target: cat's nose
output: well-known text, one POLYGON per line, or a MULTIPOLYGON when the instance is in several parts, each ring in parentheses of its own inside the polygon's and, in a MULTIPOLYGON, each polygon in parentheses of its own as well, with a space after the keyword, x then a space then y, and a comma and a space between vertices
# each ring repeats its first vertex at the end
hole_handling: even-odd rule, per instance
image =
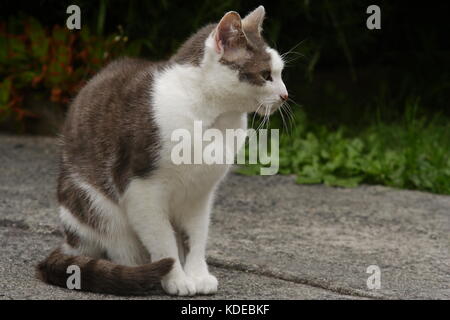
POLYGON ((281 100, 286 101, 288 100, 288 94, 287 93, 285 94, 280 94, 280 96, 281 100))

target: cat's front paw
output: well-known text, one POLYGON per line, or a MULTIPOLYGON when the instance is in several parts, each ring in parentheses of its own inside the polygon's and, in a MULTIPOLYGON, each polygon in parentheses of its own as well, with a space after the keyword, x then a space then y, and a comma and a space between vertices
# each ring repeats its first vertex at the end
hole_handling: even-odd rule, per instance
POLYGON ((172 277, 165 279, 161 281, 162 286, 165 292, 171 295, 186 296, 192 296, 196 294, 196 286, 194 280, 189 277, 183 276, 185 277, 179 276, 181 277, 172 277))
POLYGON ((218 281, 216 277, 208 273, 207 273, 203 275, 192 275, 191 277, 193 280, 195 284, 196 293, 199 294, 207 295, 216 293, 218 288, 218 281))

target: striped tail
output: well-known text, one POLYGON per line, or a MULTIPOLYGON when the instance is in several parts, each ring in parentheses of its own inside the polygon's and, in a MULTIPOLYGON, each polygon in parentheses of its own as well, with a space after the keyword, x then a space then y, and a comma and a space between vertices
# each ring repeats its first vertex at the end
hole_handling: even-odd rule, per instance
POLYGON ((148 294, 150 290, 154 289, 160 284, 161 278, 169 272, 172 268, 174 260, 170 258, 166 258, 152 263, 133 267, 118 265, 106 260, 100 259, 95 259, 85 256, 73 256, 65 254, 58 248, 53 251, 48 257, 37 266, 37 276, 44 282, 54 285, 67 288, 67 279, 72 275, 67 273, 67 268, 72 265, 77 265, 80 269, 80 278, 81 290, 99 293, 105 293, 119 295, 141 295, 148 294))

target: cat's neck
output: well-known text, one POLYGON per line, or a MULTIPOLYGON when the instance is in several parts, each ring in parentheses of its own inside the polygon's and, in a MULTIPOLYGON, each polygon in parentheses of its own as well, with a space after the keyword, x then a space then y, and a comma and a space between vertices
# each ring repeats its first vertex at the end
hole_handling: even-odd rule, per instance
MULTIPOLYGON (((213 79, 205 79, 205 76, 201 68, 189 65, 183 65, 177 64, 159 74, 155 82, 154 97, 156 103, 164 105, 164 108, 172 109, 171 112, 188 117, 192 118, 192 120, 203 121, 206 126, 211 126, 221 116, 230 112, 230 106, 237 106, 252 102, 235 96, 229 92, 224 92, 215 86, 213 79)), ((234 112, 242 114, 245 112, 239 112, 239 109, 234 112)))

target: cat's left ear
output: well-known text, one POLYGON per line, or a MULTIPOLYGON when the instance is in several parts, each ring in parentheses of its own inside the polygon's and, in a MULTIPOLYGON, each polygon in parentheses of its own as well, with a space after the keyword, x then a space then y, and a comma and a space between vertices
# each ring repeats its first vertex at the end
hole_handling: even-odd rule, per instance
POLYGON ((260 35, 260 34, 262 30, 262 26, 265 15, 265 9, 262 5, 257 8, 251 12, 243 19, 242 20, 242 24, 244 31, 249 32, 254 32, 260 35))
POLYGON ((241 57, 245 53, 245 49, 247 42, 246 37, 242 29, 242 23, 241 18, 237 12, 231 11, 226 13, 217 26, 214 34, 215 50, 218 54, 222 55, 223 59, 231 61, 236 60, 241 57))

